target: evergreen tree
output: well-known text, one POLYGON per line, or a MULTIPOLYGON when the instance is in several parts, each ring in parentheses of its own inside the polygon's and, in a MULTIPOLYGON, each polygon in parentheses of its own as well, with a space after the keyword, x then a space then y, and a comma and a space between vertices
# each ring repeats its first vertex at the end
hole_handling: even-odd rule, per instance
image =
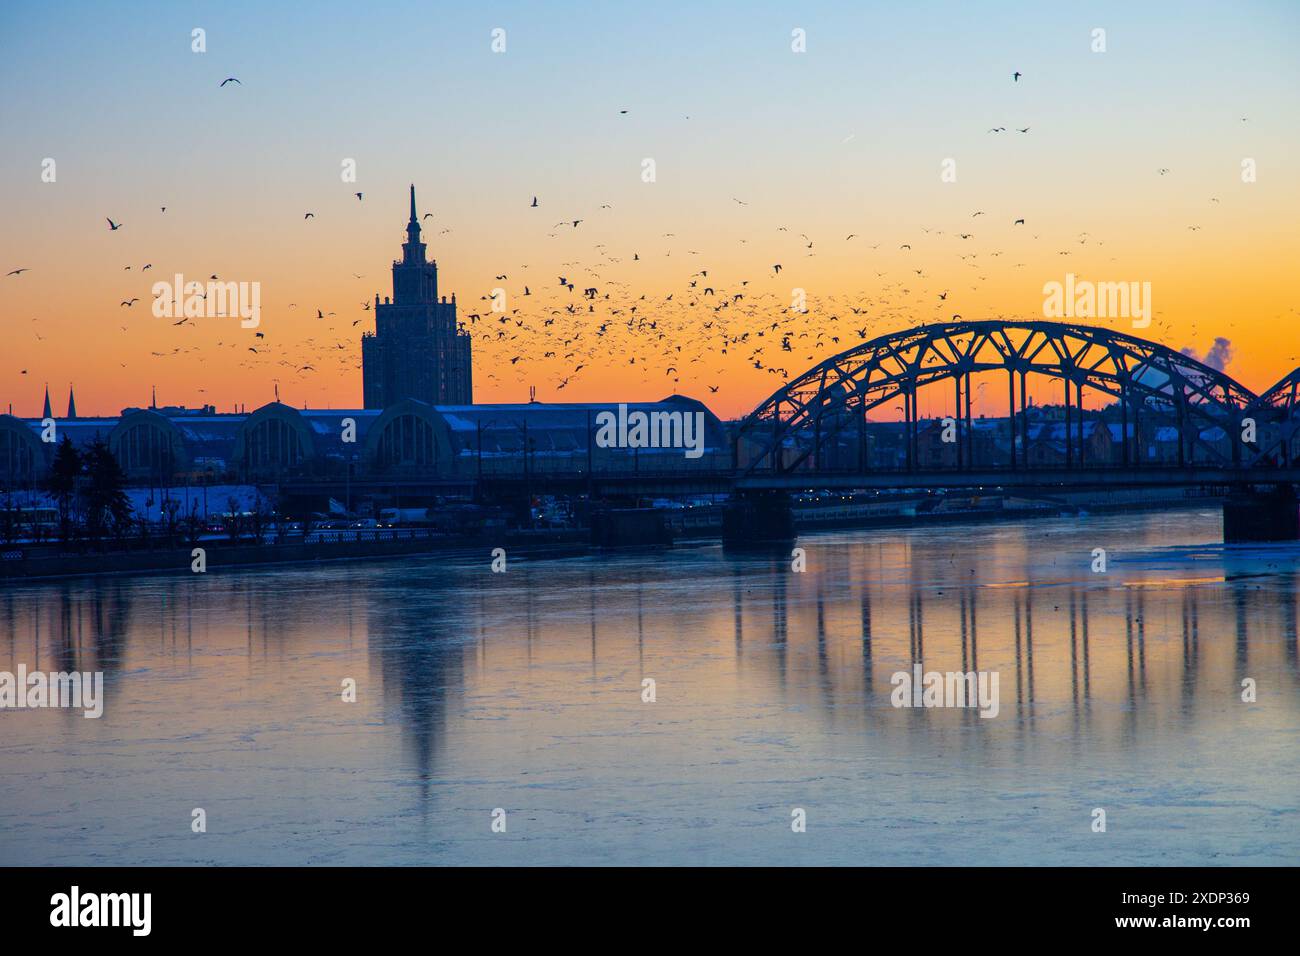
POLYGON ((72 520, 72 507, 75 500, 83 467, 82 458, 66 434, 62 439, 57 448, 46 485, 47 490, 55 500, 58 506, 61 540, 68 541, 72 520))
POLYGON ((88 479, 83 495, 88 526, 93 537, 97 537, 106 529, 111 530, 115 536, 121 536, 130 525, 132 508, 123 488, 125 476, 117 460, 104 440, 97 436, 87 448, 83 459, 88 479))
POLYGON ((19 534, 20 526, 21 509, 14 504, 11 493, 6 492, 3 509, 0 513, 0 539, 6 545, 12 544, 19 534))

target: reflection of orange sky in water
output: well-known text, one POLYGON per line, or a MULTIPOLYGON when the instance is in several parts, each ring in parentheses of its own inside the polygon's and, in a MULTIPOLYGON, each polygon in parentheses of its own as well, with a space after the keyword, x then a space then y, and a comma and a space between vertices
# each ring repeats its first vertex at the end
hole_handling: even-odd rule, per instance
MULTIPOLYGON (((658 569, 639 562, 522 562, 500 577, 456 562, 444 582, 413 607, 392 598, 425 572, 418 562, 398 575, 361 565, 334 571, 347 587, 317 581, 310 600, 293 597, 286 612, 283 586, 307 572, 276 569, 269 581, 208 579, 76 586, 68 602, 19 602, 8 629, 9 659, 3 666, 103 668, 92 634, 125 643, 126 656, 110 669, 154 676, 201 657, 208 680, 260 683, 255 699, 276 701, 278 684, 338 686, 339 675, 368 675, 364 698, 379 717, 414 677, 406 663, 435 662, 454 700, 493 699, 507 720, 524 719, 527 699, 566 698, 580 674, 594 679, 590 703, 606 715, 628 720, 616 698, 654 674, 675 706, 702 712, 712 704, 749 698, 779 700, 793 694, 814 722, 867 719, 904 733, 907 717, 888 706, 891 675, 919 656, 927 671, 997 670, 1006 720, 990 722, 989 732, 1014 732, 1035 708, 1048 720, 1079 720, 1081 708, 1094 709, 1092 729, 1122 735, 1133 720, 1167 720, 1193 698, 1206 719, 1229 720, 1242 675, 1266 679, 1280 691, 1260 700, 1272 720, 1296 720, 1297 643, 1297 578, 1289 551, 1270 556, 1272 571, 1242 577, 1165 573, 1164 560, 1122 550, 1123 542, 1178 538, 1187 518, 1148 514, 1095 521, 1091 534, 1112 549, 1110 573, 1092 574, 1086 546, 1075 558, 1056 549, 1069 537, 1035 523, 912 533, 895 531, 806 537, 809 573, 791 574, 788 560, 728 562, 711 550, 659 560, 658 569), (158 631, 157 600, 135 600, 136 586, 162 590, 164 645, 143 638, 158 631), (110 626, 91 625, 104 610, 102 588, 113 590, 110 626), (683 661, 691 661, 690 685, 670 689, 683 661), (974 535, 982 544, 978 555, 967 546, 974 535), (617 695, 602 687, 617 676, 617 695)), ((568 732, 579 733, 590 721, 578 707, 568 732)), ((946 727, 959 717, 937 710, 928 719, 946 727)), ((1191 560, 1222 564, 1223 552, 1191 560)), ((310 706, 299 695, 285 706, 310 706)))
MULTIPOLYGON (((791 573, 789 559, 727 558, 715 546, 577 560, 511 562, 508 574, 490 574, 487 561, 411 560, 26 586, 10 590, 0 641, 0 668, 105 669, 107 701, 101 721, 49 710, 7 715, 6 739, 28 775, 78 770, 54 791, 0 779, 9 818, 46 820, 42 827, 15 827, 0 856, 85 850, 77 841, 52 840, 59 827, 169 858, 322 860, 321 825, 364 834, 338 852, 408 862, 464 858, 539 863, 567 854, 613 863, 619 853, 667 855, 718 843, 716 862, 765 849, 789 863, 788 806, 812 806, 819 827, 841 817, 878 857, 937 847, 950 854, 1021 853, 1052 863, 1092 850, 1088 810, 1103 805, 1126 821, 1103 851, 1109 863, 1204 858, 1219 850, 1280 859, 1296 853, 1293 737, 1300 716, 1296 549, 1181 549, 1172 543, 1214 538, 1217 519, 1182 513, 804 536, 808 572, 791 573), (999 714, 984 720, 972 709, 891 707, 891 677, 920 653, 925 671, 997 671, 999 714), (238 807, 244 824, 201 848, 170 843, 151 816, 135 813, 138 786, 154 794, 202 789, 206 807, 238 807), (489 807, 507 806, 523 840, 505 850, 483 821, 489 807), (1225 583, 1134 588, 1128 584, 1220 573, 1225 583), (1092 544, 1111 550, 1110 574, 1090 573, 1092 544), (113 740, 110 766, 97 758, 91 740, 113 740), (1258 702, 1240 700, 1242 678, 1258 681, 1258 702), (357 680, 357 703, 339 701, 344 678, 357 680), (1240 843, 1264 819, 1270 839, 1240 843), (643 679, 655 680, 656 702, 641 702, 643 679)), ((824 862, 854 851, 823 846, 824 862)))

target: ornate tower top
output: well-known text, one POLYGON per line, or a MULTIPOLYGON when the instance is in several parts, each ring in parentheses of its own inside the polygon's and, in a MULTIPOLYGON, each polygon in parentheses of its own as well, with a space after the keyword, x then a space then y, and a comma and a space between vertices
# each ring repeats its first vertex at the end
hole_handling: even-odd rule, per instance
POLYGON ((416 208, 415 192, 413 183, 410 187, 410 217, 407 228, 408 240, 403 244, 404 264, 425 264, 425 245, 421 240, 421 229, 416 208))

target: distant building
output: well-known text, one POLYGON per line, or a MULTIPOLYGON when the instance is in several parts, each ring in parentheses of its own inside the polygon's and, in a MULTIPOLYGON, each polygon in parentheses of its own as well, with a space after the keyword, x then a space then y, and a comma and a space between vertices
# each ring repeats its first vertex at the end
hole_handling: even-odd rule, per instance
POLYGON ((923 468, 955 468, 960 463, 976 462, 982 464, 1002 463, 1009 457, 1006 434, 1008 427, 1006 419, 977 419, 967 423, 953 420, 951 429, 945 424, 951 419, 935 419, 918 422, 917 451, 919 466, 923 468), (951 435, 951 440, 944 440, 945 434, 951 435))
POLYGON ((1067 427, 1063 421, 1049 420, 1028 425, 1028 461, 1031 466, 1061 466, 1072 456, 1074 464, 1113 464, 1120 458, 1115 448, 1115 436, 1106 424, 1099 420, 1089 420, 1082 423, 1083 437, 1082 451, 1078 446, 1079 422, 1073 422, 1067 427))
POLYGON ((685 416, 701 416, 690 457, 681 446, 607 447, 597 438, 600 414, 614 414, 620 403, 473 405, 470 336, 457 330, 456 303, 438 295, 436 263, 427 260, 412 186, 404 258, 393 262, 393 297, 375 301, 375 333, 362 336, 364 407, 355 409, 294 408, 277 400, 250 411, 158 405, 155 393, 147 407, 128 407, 117 416, 80 416, 70 387, 67 416, 53 416, 47 387, 39 420, 0 414, 0 492, 37 487, 47 477, 59 442, 66 437, 80 451, 102 438, 121 465, 128 485, 140 487, 231 482, 274 484, 290 480, 380 477, 458 481, 510 474, 580 476, 601 472, 637 473, 713 470, 730 467, 731 453, 726 428, 701 402, 676 394, 658 402, 626 403, 624 408, 655 420, 685 422, 685 416))
POLYGON ((455 298, 438 297, 437 262, 427 260, 412 184, 410 195, 410 215, 402 259, 392 262, 392 299, 374 296, 375 333, 362 336, 363 402, 366 409, 383 409, 410 398, 430 404, 472 404, 471 335, 458 331, 455 298))
MULTIPOLYGON (((677 394, 657 402, 627 403, 628 411, 673 416, 701 413, 703 424, 700 458, 685 457, 683 448, 601 447, 597 439, 599 414, 617 409, 618 403, 565 404, 433 405, 414 399, 401 400, 385 409, 306 409, 273 401, 250 412, 222 413, 212 407, 155 406, 124 409, 119 417, 56 418, 56 436, 83 450, 97 438, 105 440, 123 468, 128 484, 137 486, 235 482, 274 484, 292 479, 382 476, 438 480, 460 480, 521 474, 575 476, 603 473, 656 473, 726 469, 732 456, 725 427, 701 402, 677 394)), ((43 421, 0 414, 0 492, 35 487, 47 476, 57 444, 42 441, 43 421)))

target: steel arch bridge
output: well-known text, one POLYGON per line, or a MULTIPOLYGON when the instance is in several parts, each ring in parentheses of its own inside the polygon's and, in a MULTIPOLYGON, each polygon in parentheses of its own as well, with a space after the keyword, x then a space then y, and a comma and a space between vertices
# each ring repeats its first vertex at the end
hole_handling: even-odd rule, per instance
POLYGON ((1015 470, 1033 467, 1029 394, 1033 378, 1046 381, 1059 396, 1062 422, 1052 424, 1055 446, 1065 468, 1140 467, 1143 436, 1156 433, 1177 446, 1167 465, 1189 468, 1235 468, 1291 464, 1296 436, 1300 368, 1259 397, 1222 372, 1160 344, 1109 329, 1051 321, 985 320, 937 323, 880 336, 827 359, 774 392, 739 425, 732 451, 738 476, 799 471, 869 471, 867 451, 869 416, 882 406, 902 413, 899 465, 910 471, 919 468, 921 429, 918 392, 951 382, 954 414, 944 419, 958 470, 982 467, 972 412, 973 376, 985 379, 976 389, 1004 380, 1010 417, 999 467, 1015 470), (1116 453, 1100 461, 1088 441, 1088 426, 1095 428, 1100 408, 1105 407, 1116 453), (1247 419, 1257 417, 1257 439, 1249 444, 1240 439, 1247 419))
POLYGON ((1297 453, 1300 445, 1300 367, 1291 372, 1257 398, 1252 411, 1266 427, 1258 443, 1261 458, 1287 466, 1295 464, 1300 457, 1297 453))

